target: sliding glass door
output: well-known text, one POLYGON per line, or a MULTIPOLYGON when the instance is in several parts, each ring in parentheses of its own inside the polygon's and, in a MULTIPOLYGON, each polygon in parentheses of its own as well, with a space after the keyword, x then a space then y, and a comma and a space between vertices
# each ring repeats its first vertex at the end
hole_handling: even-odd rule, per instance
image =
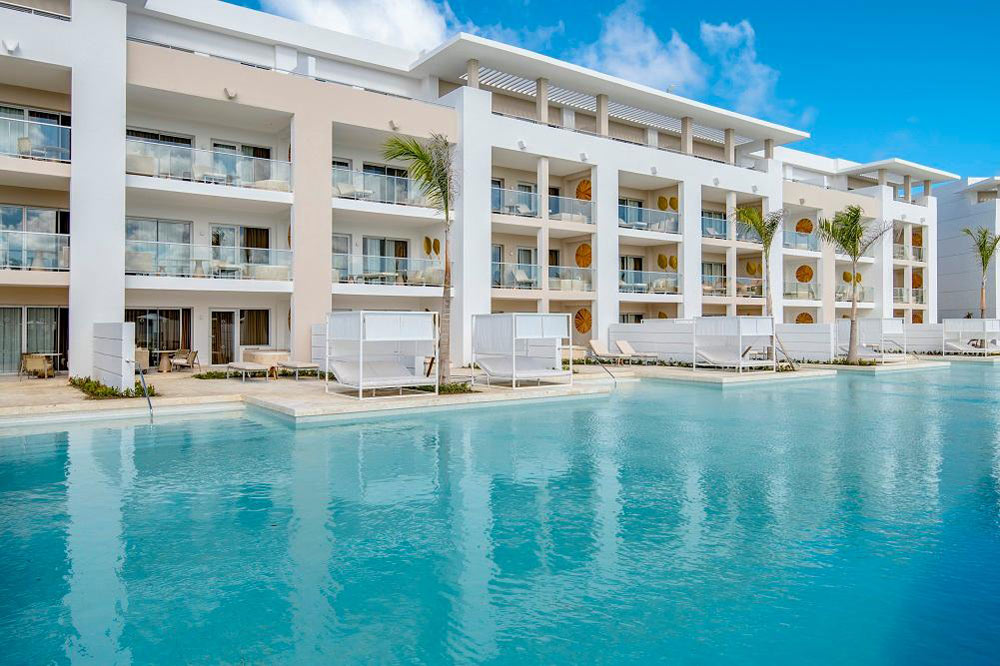
POLYGON ((150 353, 150 364, 158 365, 160 353, 172 353, 182 349, 191 349, 191 310, 187 308, 166 308, 160 309, 130 308, 125 310, 125 321, 135 323, 135 347, 148 349, 150 353))
POLYGON ((0 308, 0 374, 13 374, 19 370, 21 353, 45 354, 55 370, 65 370, 68 366, 68 311, 67 307, 47 306, 9 306, 0 308))
POLYGON ((18 372, 22 347, 22 307, 1 307, 0 312, 0 374, 12 374, 18 372))

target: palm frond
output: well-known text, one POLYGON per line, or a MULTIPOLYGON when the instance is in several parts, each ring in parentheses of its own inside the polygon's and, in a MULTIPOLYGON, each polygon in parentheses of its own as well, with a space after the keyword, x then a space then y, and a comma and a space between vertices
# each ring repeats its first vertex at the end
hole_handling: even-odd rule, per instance
POLYGON ((392 137, 387 140, 383 148, 383 157, 388 161, 400 161, 407 165, 408 175, 434 207, 447 212, 451 207, 454 197, 453 158, 453 148, 445 136, 435 133, 427 143, 411 137, 392 137))
POLYGON ((843 254, 856 261, 862 256, 886 233, 892 229, 892 223, 882 223, 875 225, 865 219, 863 209, 856 205, 848 205, 845 209, 834 214, 833 219, 821 219, 819 225, 819 232, 821 237, 832 244, 843 254))
POLYGON ((765 250, 769 250, 775 235, 785 215, 784 210, 780 209, 763 214, 760 208, 746 206, 737 208, 733 214, 733 219, 741 228, 754 233, 760 238, 765 250))
POLYGON ((982 270, 984 273, 988 271, 989 265, 993 258, 1000 243, 1000 235, 993 234, 989 228, 981 226, 974 230, 967 227, 961 230, 972 239, 977 254, 979 258, 982 270))

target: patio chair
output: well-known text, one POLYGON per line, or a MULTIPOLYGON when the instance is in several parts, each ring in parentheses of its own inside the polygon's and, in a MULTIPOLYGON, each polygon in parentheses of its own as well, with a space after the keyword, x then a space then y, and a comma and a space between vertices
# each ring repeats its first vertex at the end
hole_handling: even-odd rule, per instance
POLYGON ((515 269, 513 273, 513 278, 518 288, 533 288, 535 284, 535 281, 529 277, 523 269, 515 269))
POLYGON ((590 349, 590 356, 596 360, 610 362, 620 364, 629 357, 624 354, 614 354, 609 352, 602 340, 592 339, 589 341, 590 349))
POLYGON ((179 350, 170 360, 172 369, 186 368, 190 370, 196 365, 201 370, 200 362, 198 360, 198 350, 179 350))
POLYGON ((140 370, 147 373, 149 369, 150 353, 148 348, 137 348, 135 350, 135 364, 136 370, 140 370))
POLYGON ((27 353, 22 355, 22 370, 24 374, 33 375, 37 377, 46 378, 54 375, 54 370, 52 364, 47 357, 36 354, 27 353))

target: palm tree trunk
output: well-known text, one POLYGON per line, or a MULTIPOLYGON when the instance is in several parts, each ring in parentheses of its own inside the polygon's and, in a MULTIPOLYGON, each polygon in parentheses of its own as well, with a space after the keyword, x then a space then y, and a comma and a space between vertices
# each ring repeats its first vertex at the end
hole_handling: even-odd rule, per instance
POLYGON ((980 303, 980 311, 981 319, 985 319, 985 315, 987 304, 987 296, 986 287, 987 277, 987 273, 984 271, 981 284, 980 303))
POLYGON ((444 242, 445 261, 441 312, 440 314, 439 361, 438 370, 439 384, 446 384, 450 378, 451 364, 450 358, 451 318, 451 290, 452 280, 450 254, 450 227, 448 205, 444 206, 445 221, 444 242))
MULTIPOLYGON (((847 359, 848 364, 857 364, 859 359, 858 347, 859 345, 859 335, 857 317, 857 280, 852 278, 852 297, 850 323, 849 343, 847 359)), ((852 262, 852 276, 857 277, 857 267, 856 262, 852 262)))

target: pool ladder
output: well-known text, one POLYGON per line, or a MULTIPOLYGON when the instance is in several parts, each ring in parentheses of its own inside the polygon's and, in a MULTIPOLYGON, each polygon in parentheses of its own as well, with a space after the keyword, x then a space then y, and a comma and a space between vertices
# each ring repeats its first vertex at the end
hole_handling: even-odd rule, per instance
POLYGON ((150 421, 152 422, 153 418, 153 410, 147 386, 144 375, 144 371, 140 366, 138 369, 138 373, 140 377, 140 382, 142 387, 143 393, 146 399, 149 412, 150 421))

